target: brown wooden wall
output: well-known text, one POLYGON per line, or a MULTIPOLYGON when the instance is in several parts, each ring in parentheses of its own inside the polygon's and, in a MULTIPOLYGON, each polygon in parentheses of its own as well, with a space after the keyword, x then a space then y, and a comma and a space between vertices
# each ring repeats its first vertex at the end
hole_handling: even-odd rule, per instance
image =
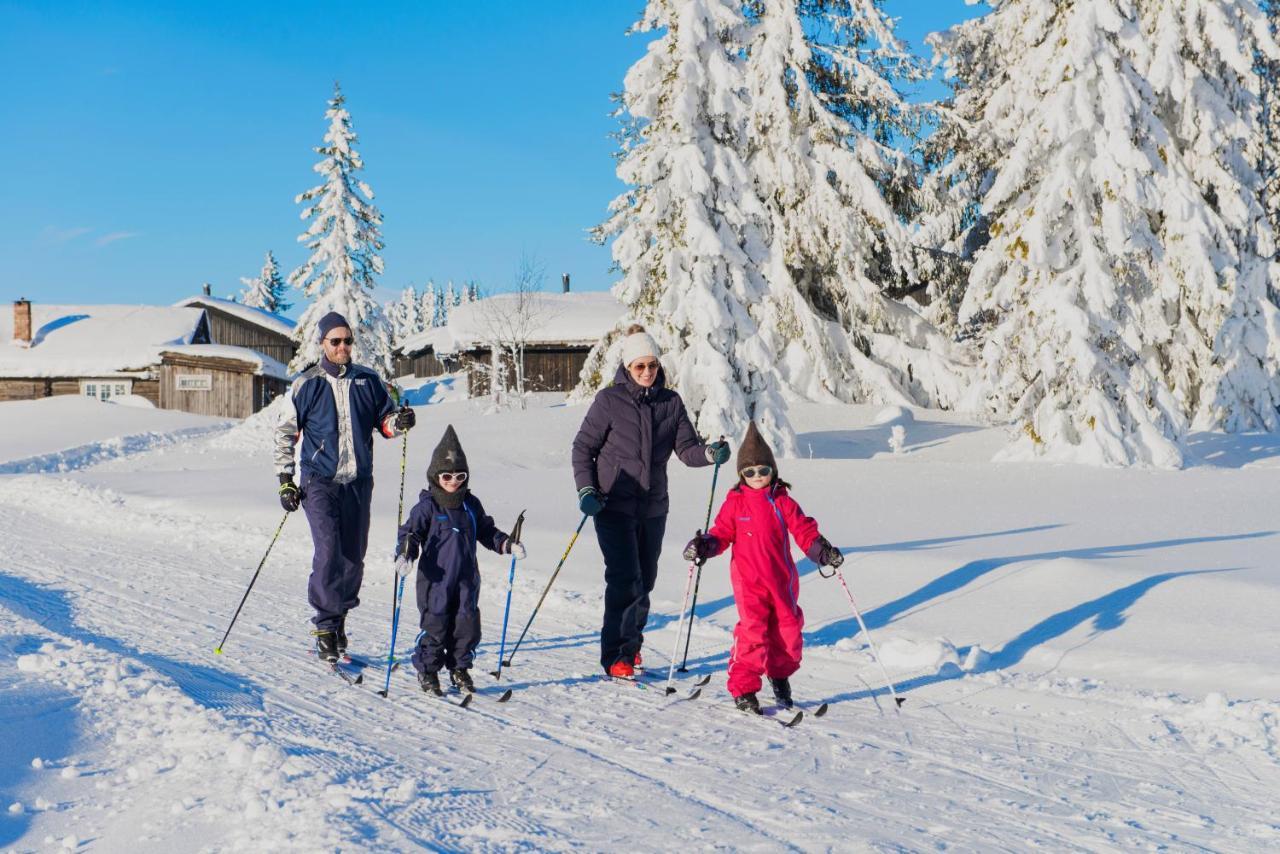
POLYGON ((250 367, 241 363, 220 359, 186 359, 163 353, 159 382, 159 407, 166 409, 175 409, 192 413, 244 419, 255 411, 254 382, 255 377, 250 367), (178 391, 176 378, 181 375, 210 374, 212 388, 208 391, 178 391))
POLYGON ((204 306, 210 322, 210 332, 213 343, 246 347, 267 355, 286 365, 292 360, 296 348, 290 338, 250 323, 214 307, 204 306))
MULTIPOLYGON (((568 391, 575 387, 589 352, 589 348, 558 347, 554 348, 527 348, 524 352, 525 391, 568 391)), ((469 379, 469 397, 479 397, 490 394, 491 350, 470 350, 462 355, 462 363, 469 379)), ((515 370, 513 361, 508 356, 501 359, 506 376, 507 389, 513 388, 515 383, 515 370)))
MULTIPOLYGON (((0 379, 0 401, 11 400, 27 400, 55 396, 80 394, 80 378, 32 378, 30 379, 0 379)), ((140 386, 145 385, 145 381, 134 379, 132 385, 134 394, 145 394, 138 390, 140 386)))
POLYGON ((416 377, 435 377, 451 372, 451 366, 437 358, 430 349, 410 356, 402 355, 397 357, 395 361, 395 376, 405 376, 411 374, 416 377))

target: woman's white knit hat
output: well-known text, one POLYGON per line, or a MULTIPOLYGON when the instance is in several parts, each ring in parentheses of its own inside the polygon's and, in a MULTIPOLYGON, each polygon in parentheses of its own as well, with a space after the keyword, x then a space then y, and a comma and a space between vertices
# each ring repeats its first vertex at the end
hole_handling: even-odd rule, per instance
POLYGON ((645 331, 638 331, 630 334, 623 340, 622 353, 623 366, 629 367, 636 360, 645 357, 652 357, 657 360, 660 356, 660 349, 655 339, 645 331))

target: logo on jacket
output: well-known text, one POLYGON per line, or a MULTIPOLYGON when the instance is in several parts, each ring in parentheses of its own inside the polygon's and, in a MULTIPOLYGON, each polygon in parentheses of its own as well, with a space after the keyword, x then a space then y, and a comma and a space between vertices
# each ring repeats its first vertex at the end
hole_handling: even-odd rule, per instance
POLYGON ((354 385, 362 386, 367 384, 368 382, 367 378, 357 378, 352 381, 354 385))

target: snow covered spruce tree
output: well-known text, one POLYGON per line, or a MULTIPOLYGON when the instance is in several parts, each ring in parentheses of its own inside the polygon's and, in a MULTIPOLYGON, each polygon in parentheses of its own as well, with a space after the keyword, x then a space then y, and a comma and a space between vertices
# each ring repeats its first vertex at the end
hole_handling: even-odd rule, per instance
POLYGON ((1173 142, 1165 185, 1166 212, 1162 235, 1174 279, 1165 282, 1164 303, 1179 306, 1169 360, 1174 386, 1195 429, 1280 429, 1280 380, 1275 359, 1280 355, 1280 314, 1268 297, 1268 280, 1275 254, 1275 234, 1267 218, 1263 180, 1255 167, 1263 113, 1261 94, 1264 83, 1253 62, 1257 55, 1280 61, 1280 51, 1269 31, 1266 18, 1253 0, 1144 0, 1140 4, 1142 27, 1151 33, 1152 53, 1144 71, 1156 94, 1158 108, 1173 142))
POLYGON ((1153 0, 999 0, 991 14, 958 27, 936 42, 958 73, 978 72, 960 85, 990 88, 968 102, 981 110, 966 117, 982 145, 1006 153, 993 167, 981 206, 990 223, 990 242, 977 253, 959 316, 982 340, 980 380, 973 388, 975 402, 1022 428, 1015 452, 1111 464, 1181 465, 1181 439, 1190 423, 1234 429, 1274 424, 1278 389, 1263 360, 1276 342, 1275 310, 1267 300, 1259 249, 1270 251, 1270 233, 1249 188, 1258 181, 1242 155, 1251 101, 1237 58, 1242 49, 1206 38, 1205 26, 1237 39, 1250 37, 1225 0, 1189 4, 1202 11, 1196 26, 1173 8, 1188 4, 1153 0), (1174 62, 1182 52, 1213 57, 1212 70, 1174 62), (1154 20, 1165 13, 1183 23, 1177 34, 1154 20), (1204 121, 1203 136, 1187 136, 1196 121, 1204 121))
MULTIPOLYGON (((610 218, 594 232, 601 242, 613 237, 612 254, 623 276, 613 291, 663 347, 668 383, 679 390, 703 435, 742 436, 748 419, 755 418, 771 446, 794 454, 795 442, 774 375, 780 356, 750 310, 769 294, 763 271, 769 250, 763 228, 769 217, 752 190, 746 157, 749 114, 743 58, 749 27, 740 4, 723 0, 650 0, 633 32, 666 31, 627 73, 620 111, 629 115, 619 135, 622 149, 617 174, 631 189, 612 202, 610 218)), ((612 381, 625 324, 597 345, 582 372, 584 393, 612 381)))
POLYGON ((282 278, 272 252, 268 250, 265 256, 264 264, 258 276, 240 279, 247 288, 242 293, 242 301, 245 305, 263 309, 272 313, 281 314, 293 306, 285 300, 287 286, 282 278))
POLYGON ((317 323, 328 311, 339 311, 352 325, 356 340, 352 358, 379 371, 385 378, 391 375, 390 329, 382 310, 372 295, 376 276, 382 272, 381 213, 372 205, 373 190, 355 174, 363 169, 363 161, 354 147, 357 140, 340 88, 337 83, 325 117, 331 122, 320 146, 314 149, 323 158, 312 168, 324 178, 320 184, 299 195, 295 201, 306 206, 299 216, 312 222, 299 238, 312 252, 305 263, 289 275, 289 282, 312 300, 294 330, 294 340, 300 345, 289 369, 295 372, 319 361, 322 355, 317 332, 317 323))
POLYGON ((431 324, 424 321, 422 314, 422 301, 414 285, 409 285, 401 293, 400 298, 387 304, 384 311, 391 331, 391 340, 394 347, 408 337, 422 331, 431 324))
POLYGON ((949 406, 959 395, 958 373, 950 343, 909 306, 892 297, 923 289, 916 272, 915 250, 902 223, 914 194, 915 170, 908 157, 889 143, 915 133, 913 113, 895 86, 922 76, 917 62, 897 37, 878 0, 753 0, 748 4, 752 21, 745 74, 750 99, 747 168, 753 182, 750 188, 768 213, 762 237, 771 251, 757 259, 769 290, 753 312, 772 349, 782 356, 777 368, 783 387, 807 398, 949 406))

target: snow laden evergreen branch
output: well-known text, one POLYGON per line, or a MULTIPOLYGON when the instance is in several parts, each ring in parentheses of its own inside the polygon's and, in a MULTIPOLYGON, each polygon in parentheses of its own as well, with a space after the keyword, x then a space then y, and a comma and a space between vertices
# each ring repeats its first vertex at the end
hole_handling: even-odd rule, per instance
MULTIPOLYGON (((666 30, 627 74, 617 175, 631 187, 610 205, 610 218, 594 232, 598 240, 613 239, 613 257, 622 277, 614 292, 667 348, 670 379, 697 413, 701 432, 740 435, 749 417, 761 422, 775 446, 790 450, 794 440, 782 408, 785 397, 947 405, 959 393, 949 344, 911 309, 884 295, 887 284, 912 280, 912 250, 899 215, 884 197, 888 177, 900 177, 904 158, 875 137, 877 128, 902 128, 906 111, 891 83, 879 76, 877 62, 903 61, 904 54, 876 3, 806 3, 803 8, 824 19, 807 24, 832 34, 816 61, 796 0, 761 0, 750 3, 650 1, 635 31, 666 30)), ((582 374, 584 391, 610 382, 617 351, 615 334, 598 344, 582 374)))
POLYGON ((289 276, 289 282, 313 300, 298 323, 293 337, 300 347, 289 369, 298 371, 320 360, 321 351, 316 331, 319 319, 331 310, 341 313, 352 325, 356 338, 353 360, 373 367, 387 377, 391 374, 390 334, 386 318, 372 295, 376 276, 383 272, 380 212, 372 205, 373 190, 354 175, 363 168, 363 161, 354 146, 357 140, 340 88, 337 84, 325 116, 331 123, 321 145, 313 149, 323 158, 312 168, 323 177, 323 182, 296 197, 295 203, 308 203, 299 216, 312 222, 298 239, 312 251, 308 259, 289 276))
POLYGON ((967 113, 976 137, 966 144, 1004 152, 983 177, 982 211, 989 223, 989 242, 977 250, 959 317, 981 340, 981 367, 972 402, 1018 425, 1022 435, 1013 453, 1112 464, 1180 465, 1187 428, 1274 429, 1280 392, 1274 372, 1278 315, 1264 287, 1273 241, 1258 198, 1260 181, 1245 155, 1258 104, 1251 59, 1258 31, 1253 3, 1093 0, 1054 4, 1009 0, 944 43, 966 79, 967 113))

